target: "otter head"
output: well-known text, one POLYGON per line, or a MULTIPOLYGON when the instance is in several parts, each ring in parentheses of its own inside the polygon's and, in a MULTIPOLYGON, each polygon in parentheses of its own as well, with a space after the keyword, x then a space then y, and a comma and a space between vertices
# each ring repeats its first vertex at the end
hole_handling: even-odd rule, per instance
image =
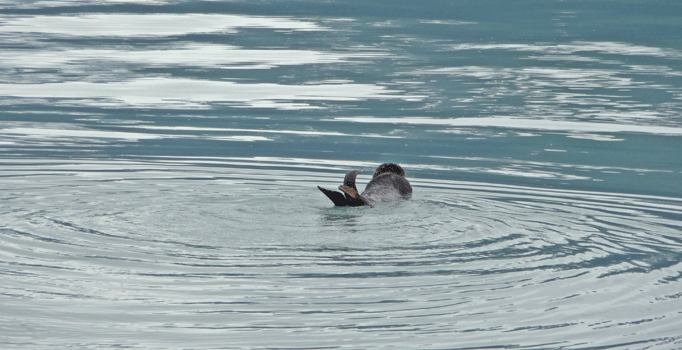
POLYGON ((406 174, 403 168, 400 166, 396 164, 392 163, 385 163, 377 167, 373 176, 373 178, 375 178, 380 175, 384 173, 394 173, 400 176, 405 176, 406 174))

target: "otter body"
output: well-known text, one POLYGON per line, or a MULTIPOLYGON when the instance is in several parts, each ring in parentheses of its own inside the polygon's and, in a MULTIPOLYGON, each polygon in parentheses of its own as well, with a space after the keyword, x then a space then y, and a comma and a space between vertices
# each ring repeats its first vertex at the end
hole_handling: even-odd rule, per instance
POLYGON ((339 186, 339 192, 318 187, 336 206, 368 206, 372 207, 379 202, 392 201, 400 199, 406 199, 410 197, 412 193, 411 185, 405 177, 405 171, 399 165, 392 163, 386 163, 381 165, 376 169, 372 179, 367 185, 364 192, 360 194, 355 185, 355 180, 357 176, 362 171, 355 170, 346 174, 343 185, 339 186))

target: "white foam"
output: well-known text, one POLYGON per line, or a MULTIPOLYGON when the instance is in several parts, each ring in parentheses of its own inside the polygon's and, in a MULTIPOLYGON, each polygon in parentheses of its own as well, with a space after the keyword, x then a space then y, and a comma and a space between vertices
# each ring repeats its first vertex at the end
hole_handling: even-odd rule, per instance
POLYGON ((162 126, 140 125, 128 126, 128 127, 137 129, 156 130, 188 131, 225 132, 240 132, 255 133, 278 134, 290 134, 304 136, 344 136, 359 137, 382 138, 404 138, 400 136, 388 136, 373 134, 348 134, 334 131, 330 132, 326 131, 298 130, 283 130, 261 129, 222 128, 197 127, 181 126, 162 126))
POLYGON ((267 49, 245 49, 228 45, 202 44, 184 44, 166 48, 137 50, 101 49, 84 49, 52 48, 48 50, 4 50, 0 60, 0 64, 5 67, 38 68, 66 68, 67 65, 71 67, 101 65, 103 61, 108 65, 134 64, 149 67, 176 67, 181 66, 235 69, 267 69, 279 66, 314 64, 324 64, 345 62, 351 59, 360 58, 379 57, 381 53, 351 53, 325 52, 310 50, 267 49))
MULTIPOLYGON (((608 88, 615 89, 639 87, 644 84, 631 79, 620 76, 622 72, 618 70, 604 69, 551 68, 538 67, 516 68, 505 68, 474 66, 464 66, 460 67, 449 67, 414 71, 413 74, 420 75, 445 75, 469 77, 485 80, 507 80, 511 83, 518 84, 535 89, 554 87, 564 87, 574 89, 585 89, 608 88)), ((598 98, 603 96, 591 96, 591 98, 598 98)), ((566 96, 578 96, 572 93, 566 96)))
POLYGON ((327 29, 314 22, 286 17, 273 17, 238 15, 222 14, 124 14, 92 14, 77 16, 35 16, 5 17, 0 28, 0 32, 40 33, 45 34, 88 37, 137 37, 178 36, 199 33, 234 33, 240 28, 261 28, 290 31, 323 31, 327 29))
POLYGON ((4 134, 6 136, 19 136, 37 138, 44 138, 48 139, 57 138, 94 138, 117 139, 133 140, 148 139, 155 139, 162 138, 162 135, 109 131, 105 131, 86 129, 73 129, 51 128, 38 128, 16 127, 12 127, 8 128, 0 129, 0 134, 4 134))
POLYGON ((590 122, 544 119, 536 119, 515 117, 498 116, 494 117, 462 118, 443 118, 443 119, 420 117, 388 118, 362 117, 337 117, 332 120, 339 121, 363 123, 388 124, 437 125, 442 126, 477 127, 493 127, 517 129, 555 131, 577 133, 641 133, 661 135, 682 136, 682 128, 665 126, 590 122))
POLYGON ((460 21, 456 20, 421 20, 420 23, 425 24, 447 25, 470 25, 477 24, 477 22, 460 21))
POLYGON ((612 135, 594 134, 588 134, 582 133, 580 134, 576 134, 568 135, 567 137, 571 138, 580 139, 584 139, 596 141, 622 141, 626 139, 620 138, 616 138, 612 135))
POLYGON ((568 44, 472 44, 468 43, 453 45, 450 49, 457 50, 503 50, 529 52, 535 52, 551 54, 573 54, 581 52, 596 52, 605 54, 609 54, 629 56, 635 55, 657 57, 673 57, 677 58, 682 57, 682 52, 672 49, 630 44, 618 42, 601 42, 575 41, 568 44))
POLYGON ((374 84, 325 84, 291 85, 268 83, 239 83, 231 81, 211 81, 182 78, 153 77, 106 83, 73 81, 69 82, 37 84, 0 84, 0 95, 24 98, 53 98, 62 99, 61 104, 69 104, 73 99, 78 105, 124 107, 208 109, 211 103, 221 103, 235 106, 269 108, 292 109, 318 108, 305 101, 359 101, 373 99, 389 99, 422 98, 422 96, 404 95, 402 91, 389 89, 374 84))
POLYGON ((176 2, 173 0, 106 0, 105 2, 100 0, 32 0, 20 0, 18 1, 0 1, 0 8, 25 9, 35 9, 57 7, 66 7, 100 5, 106 4, 107 5, 125 4, 148 5, 161 5, 176 2))
POLYGON ((245 142, 266 141, 273 141, 273 140, 266 137, 258 136, 240 135, 236 135, 238 136, 222 136, 210 137, 210 139, 224 141, 232 141, 245 142))

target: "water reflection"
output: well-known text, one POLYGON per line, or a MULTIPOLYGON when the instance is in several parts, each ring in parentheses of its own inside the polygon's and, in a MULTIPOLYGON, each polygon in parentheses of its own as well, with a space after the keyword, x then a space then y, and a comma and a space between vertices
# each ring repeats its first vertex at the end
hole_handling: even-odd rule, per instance
POLYGON ((87 71, 103 66, 134 69, 138 67, 153 68, 168 68, 187 67, 229 69, 269 69, 281 66, 320 64, 335 64, 353 61, 360 62, 364 59, 382 57, 383 53, 361 53, 329 52, 310 50, 264 49, 248 49, 227 45, 189 43, 185 44, 170 44, 166 47, 151 50, 147 49, 128 48, 124 49, 103 48, 99 49, 91 48, 86 49, 73 47, 52 47, 48 49, 25 50, 4 50, 0 63, 6 68, 17 69, 67 69, 72 72, 79 68, 84 75, 87 71))
POLYGON ((216 348, 574 348, 675 347, 680 340, 680 286, 682 266, 682 206, 677 153, 680 138, 681 54, 670 13, 658 20, 650 11, 675 6, 617 7, 635 25, 626 27, 591 17, 594 4, 557 2, 520 6, 512 1, 493 11, 462 0, 434 8, 406 1, 383 4, 352 2, 237 2, 149 0, 73 1, 0 1, 0 110, 0 274, 0 321, 4 347, 58 348, 169 347, 216 348), (335 208, 314 186, 336 187, 348 170, 375 167, 388 160, 404 164, 415 192, 411 200, 373 208, 335 208), (534 14, 532 25, 522 24, 517 15, 534 14))
POLYGON ((304 101, 352 101, 374 99, 417 99, 421 96, 409 96, 398 90, 391 90, 381 86, 369 84, 326 84, 290 85, 267 83, 240 83, 228 81, 213 81, 190 79, 157 77, 136 79, 119 82, 98 83, 94 82, 72 82, 33 84, 0 84, 0 95, 22 98, 58 99, 61 106, 79 106, 131 108, 186 109, 210 109, 217 104, 227 104, 238 107, 263 108, 272 108, 290 110, 322 108, 304 101))
POLYGON ((52 16, 27 16, 5 17, 0 28, 0 33, 37 33, 51 35, 89 37, 130 37, 179 36, 197 33, 209 33, 234 34, 241 28, 261 28, 288 31, 322 31, 327 29, 314 22, 292 18, 220 14, 199 14, 195 13, 185 14, 101 14, 92 14, 52 16))

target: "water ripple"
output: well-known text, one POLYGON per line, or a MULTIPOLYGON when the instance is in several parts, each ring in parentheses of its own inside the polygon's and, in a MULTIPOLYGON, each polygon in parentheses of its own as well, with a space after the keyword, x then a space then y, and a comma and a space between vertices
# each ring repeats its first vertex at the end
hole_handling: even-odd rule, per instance
POLYGON ((146 162, 104 162, 95 167, 90 163, 47 162, 39 173, 32 174, 18 162, 2 170, 20 172, 3 180, 5 192, 0 233, 2 274, 13 276, 0 295, 25 324, 43 325, 51 336, 81 322, 45 326, 44 319, 57 316, 55 308, 35 309, 30 317, 20 296, 38 307, 61 301, 68 311, 86 316, 96 329, 113 325, 124 313, 143 331, 133 342, 148 342, 152 336, 193 335, 205 331, 201 346, 217 346, 218 332, 229 332, 235 344, 266 345, 275 337, 286 347, 351 346, 342 339, 351 334, 367 334, 369 343, 393 344, 389 335, 402 337, 411 334, 417 343, 447 346, 455 333, 462 348, 496 337, 495 346, 540 348, 548 346, 621 346, 625 344, 674 344, 679 315, 672 306, 679 298, 678 285, 682 268, 682 202, 673 198, 545 189, 413 178, 415 193, 413 200, 374 208, 332 208, 310 182, 331 183, 339 177, 316 168, 289 169, 209 167, 200 163, 174 166, 160 159, 146 162), (645 335, 653 330, 671 337, 650 338, 645 335), (249 336, 255 331, 264 336, 258 340, 249 336), (173 315, 172 320, 163 321, 161 315, 173 315), (306 341, 294 335, 305 331, 306 341))

